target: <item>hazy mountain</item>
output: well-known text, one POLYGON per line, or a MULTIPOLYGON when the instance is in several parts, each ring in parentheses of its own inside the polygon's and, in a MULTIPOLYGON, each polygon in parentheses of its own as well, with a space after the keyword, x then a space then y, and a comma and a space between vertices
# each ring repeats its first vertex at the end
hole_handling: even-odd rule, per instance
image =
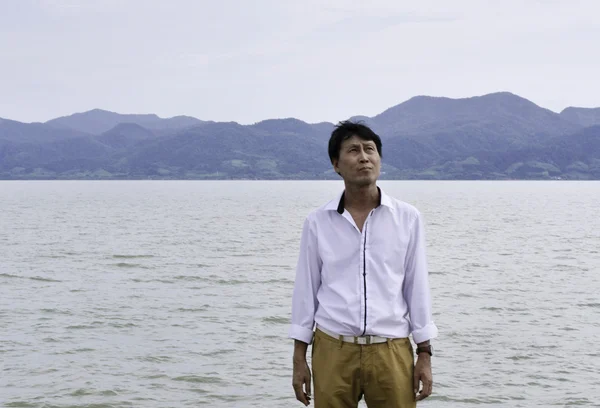
POLYGON ((265 122, 250 126, 244 126, 234 123, 221 123, 211 124, 182 131, 170 138, 165 138, 148 144, 131 155, 128 160, 131 171, 137 174, 173 173, 180 174, 211 175, 226 174, 238 177, 263 177, 276 178, 285 175, 291 176, 301 174, 312 176, 328 170, 327 161, 323 160, 326 155, 326 137, 318 140, 321 135, 314 130, 312 126, 300 121, 277 120, 265 122))
POLYGON ((600 125, 600 108, 586 108, 568 107, 561 112, 560 115, 562 118, 573 123, 586 127, 597 125, 600 125))
POLYGON ((573 134, 565 135, 553 138, 541 146, 532 146, 498 155, 490 155, 481 161, 491 167, 498 172, 502 172, 511 178, 536 178, 559 177, 575 179, 600 179, 600 126, 594 126, 579 130, 573 134))
MULTIPOLYGON (((338 178, 331 168, 327 152, 327 142, 335 124, 326 122, 310 124, 294 118, 270 119, 253 124, 205 122, 181 117, 162 119, 155 115, 123 115, 96 110, 57 119, 45 124, 28 124, 0 119, 0 178, 165 178, 192 179, 215 178, 338 178)), ((352 118, 372 125, 381 136, 383 143, 382 178, 433 179, 462 179, 553 178, 600 179, 600 126, 585 127, 565 118, 565 111, 557 114, 511 93, 496 93, 479 97, 458 99, 419 96, 395 106, 373 117, 357 116, 352 118)))
POLYGON ((0 142, 29 143, 44 143, 73 138, 90 136, 85 133, 70 129, 57 129, 41 123, 24 123, 16 121, 4 119, 0 119, 0 142))
MULTIPOLYGON (((582 129, 574 134, 556 138, 549 143, 545 149, 552 161, 565 170, 569 167, 577 168, 580 163, 588 164, 590 169, 596 171, 600 171, 600 124, 582 129)), ((600 177, 600 172, 596 175, 600 177)))
POLYGON ((103 167, 111 151, 109 147, 97 141, 91 135, 77 138, 55 140, 45 143, 20 143, 12 142, 0 143, 0 174, 11 175, 18 178, 22 175, 30 175, 35 178, 47 176, 51 178, 59 174, 68 175, 78 175, 83 171, 94 171, 103 167))
MULTIPOLYGON (((449 160, 458 156, 464 157, 483 152, 502 152, 542 143, 552 137, 574 132, 581 127, 563 119, 559 115, 516 95, 503 92, 476 97, 459 99, 436 97, 418 96, 385 111, 370 120, 375 129, 389 138, 387 145, 402 144, 401 138, 411 138, 417 140, 423 145, 432 147, 442 159, 449 160)), ((392 157, 392 164, 396 163, 392 157)))
POLYGON ((333 129, 334 125, 330 123, 323 123, 312 125, 294 118, 289 118, 285 119, 274 119, 262 121, 248 127, 258 134, 270 135, 279 137, 288 138, 300 137, 309 139, 319 143, 327 143, 330 135, 333 129))
POLYGON ((175 130, 206 123, 198 119, 187 116, 178 116, 170 118, 161 118, 154 114, 123 114, 98 109, 57 118, 46 122, 46 124, 56 127, 72 129, 92 134, 100 134, 108 131, 119 124, 128 123, 136 124, 150 129, 165 130, 175 130))
POLYGON ((113 148, 119 149, 131 147, 138 143, 157 138, 156 134, 149 130, 139 125, 131 123, 122 123, 117 125, 113 128, 103 133, 95 138, 98 141, 113 148))
POLYGON ((447 132, 449 128, 457 130, 466 130, 470 128, 483 129, 488 133, 503 135, 510 140, 522 141, 527 140, 536 140, 538 136, 563 134, 577 128, 571 123, 564 120, 556 113, 540 107, 528 100, 508 92, 501 92, 481 96, 457 99, 441 97, 418 96, 391 108, 372 118, 372 122, 384 133, 390 136, 416 136, 436 134, 447 132))

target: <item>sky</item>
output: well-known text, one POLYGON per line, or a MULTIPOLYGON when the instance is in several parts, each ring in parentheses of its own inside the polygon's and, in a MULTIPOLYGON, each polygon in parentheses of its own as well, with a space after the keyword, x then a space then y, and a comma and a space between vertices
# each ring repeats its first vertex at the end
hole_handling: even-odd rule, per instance
POLYGON ((209 0, 0 0, 0 117, 25 122, 39 122, 96 108, 122 113, 154 113, 162 117, 189 115, 203 120, 232 121, 248 125, 265 119, 294 117, 310 123, 335 122, 357 115, 373 116, 416 95, 462 98, 502 91, 513 92, 557 113, 568 106, 600 107, 600 55, 598 51, 600 2, 596 0, 367 0, 209 0))

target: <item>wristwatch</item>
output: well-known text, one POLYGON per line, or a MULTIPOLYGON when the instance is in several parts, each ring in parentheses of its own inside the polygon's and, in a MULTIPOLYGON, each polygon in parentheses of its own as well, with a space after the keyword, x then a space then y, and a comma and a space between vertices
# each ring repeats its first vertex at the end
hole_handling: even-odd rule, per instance
POLYGON ((431 345, 427 345, 429 346, 417 347, 416 352, 417 356, 418 355, 421 353, 428 353, 431 357, 433 354, 433 348, 431 345))

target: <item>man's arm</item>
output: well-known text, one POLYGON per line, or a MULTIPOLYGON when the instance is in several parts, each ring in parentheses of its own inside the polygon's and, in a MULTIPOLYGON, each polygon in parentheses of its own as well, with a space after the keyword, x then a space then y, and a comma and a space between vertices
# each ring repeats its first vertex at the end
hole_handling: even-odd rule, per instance
MULTIPOLYGON (((412 226, 405 264, 405 278, 403 292, 408 307, 411 325, 412 338, 419 347, 429 346, 431 339, 437 336, 437 328, 432 319, 431 297, 428 279, 428 272, 426 256, 426 247, 424 227, 421 214, 417 213, 412 226)), ((414 372, 414 391, 417 400, 421 400, 429 396, 432 391, 431 357, 426 353, 419 353, 414 372), (419 395, 419 382, 424 385, 419 395)))
POLYGON ((300 251, 296 268, 296 275, 292 298, 291 326, 289 332, 289 337, 303 342, 309 344, 312 342, 314 323, 314 317, 318 304, 317 293, 321 283, 320 273, 322 264, 318 253, 316 233, 311 221, 308 217, 304 223, 300 243, 300 251))
POLYGON ((408 307, 409 314, 411 325, 411 331, 414 340, 417 344, 431 339, 437 336, 437 328, 432 319, 431 297, 428 276, 428 268, 426 256, 426 246, 423 222, 421 215, 417 213, 412 225, 410 239, 407 249, 405 264, 405 274, 403 288, 403 295, 408 307))
POLYGON ((292 318, 289 337, 294 339, 293 366, 293 387, 297 399, 305 405, 309 405, 311 396, 311 375, 306 359, 308 345, 312 343, 314 323, 314 316, 318 305, 317 292, 321 283, 320 274, 322 263, 318 255, 316 234, 308 217, 304 222, 300 245, 300 252, 296 269, 296 275, 292 299, 292 318))

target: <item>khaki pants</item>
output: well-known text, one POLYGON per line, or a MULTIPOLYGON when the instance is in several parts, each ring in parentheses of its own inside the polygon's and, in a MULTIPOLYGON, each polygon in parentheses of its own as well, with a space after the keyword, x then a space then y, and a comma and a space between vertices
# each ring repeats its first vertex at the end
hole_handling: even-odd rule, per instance
POLYGON ((414 358, 412 345, 408 338, 390 340, 386 343, 363 345, 345 342, 330 336, 317 329, 315 333, 312 349, 312 361, 314 400, 315 408, 356 408, 363 395, 368 408, 415 408, 416 404, 413 389, 414 358))

